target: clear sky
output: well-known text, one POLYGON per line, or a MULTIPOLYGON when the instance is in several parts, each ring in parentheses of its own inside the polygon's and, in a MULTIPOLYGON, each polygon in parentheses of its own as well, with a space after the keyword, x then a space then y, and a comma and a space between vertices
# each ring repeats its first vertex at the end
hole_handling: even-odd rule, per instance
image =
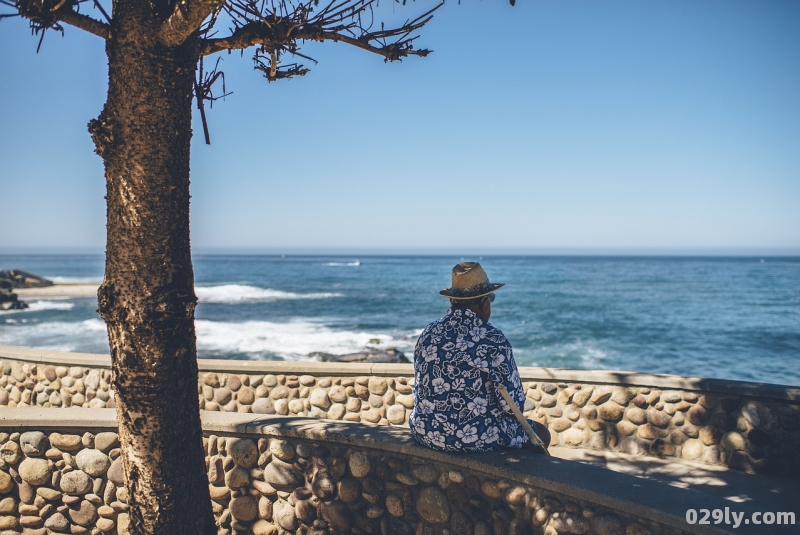
MULTIPOLYGON (((449 2, 423 31, 417 45, 435 50, 431 56, 386 65, 380 58, 338 43, 308 44, 302 50, 320 61, 306 77, 268 84, 252 67, 250 56, 225 55, 222 64, 230 96, 209 112, 212 146, 205 146, 197 116, 192 161, 192 241, 196 249, 245 248, 431 249, 778 249, 800 251, 800 1, 603 1, 532 1, 466 0, 449 2)), ((104 179, 101 159, 95 155, 85 124, 99 114, 105 99, 106 62, 102 40, 69 26, 64 37, 50 33, 39 52, 25 20, 0 20, 0 200, 0 252, 29 247, 103 249, 105 237, 104 179)), ((382 0, 380 13, 411 18, 433 4, 419 0, 405 6, 382 0)))

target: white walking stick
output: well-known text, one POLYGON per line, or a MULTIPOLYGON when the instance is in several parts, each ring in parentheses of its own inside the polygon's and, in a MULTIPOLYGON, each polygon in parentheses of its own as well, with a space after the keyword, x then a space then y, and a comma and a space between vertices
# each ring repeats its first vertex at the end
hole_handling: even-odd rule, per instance
POLYGON ((497 387, 502 396, 510 408, 515 417, 533 444, 541 449, 545 454, 550 455, 543 442, 533 429, 527 420, 523 415, 505 387, 502 385, 498 385, 497 387))

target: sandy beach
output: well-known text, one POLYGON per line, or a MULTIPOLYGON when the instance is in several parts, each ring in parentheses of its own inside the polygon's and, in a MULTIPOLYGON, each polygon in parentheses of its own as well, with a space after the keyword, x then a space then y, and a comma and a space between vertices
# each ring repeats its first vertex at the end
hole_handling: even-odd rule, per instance
POLYGON ((69 298, 96 297, 99 284, 56 284, 52 286, 35 288, 16 288, 12 291, 17 294, 20 299, 31 298, 69 298))

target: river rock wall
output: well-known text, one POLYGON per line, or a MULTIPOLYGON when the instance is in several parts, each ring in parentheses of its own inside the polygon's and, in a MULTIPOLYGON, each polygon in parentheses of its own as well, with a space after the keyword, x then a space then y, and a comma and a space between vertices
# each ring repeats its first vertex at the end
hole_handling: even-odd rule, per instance
MULTIPOLYGON (((635 535, 673 534, 681 532, 658 522, 529 485, 399 453, 386 453, 372 448, 319 441, 252 435, 206 435, 203 440, 210 492, 219 535, 235 533, 318 535, 351 534, 433 535, 558 534, 635 535)), ((94 433, 73 428, 52 431, 0 432, 0 534, 43 535, 47 533, 94 534, 127 533, 130 522, 117 434, 111 431, 94 433)))
MULTIPOLYGON (((661 378, 659 387, 639 384, 599 384, 590 382, 597 372, 585 372, 584 381, 566 380, 531 381, 536 372, 521 368, 526 397, 525 416, 549 426, 555 444, 567 447, 617 451, 726 466, 745 471, 800 478, 800 405, 795 397, 797 389, 786 388, 782 400, 768 384, 762 393, 758 388, 691 390, 667 383, 661 378)), ((292 415, 405 427, 413 404, 413 378, 411 366, 398 366, 405 372, 392 375, 326 375, 324 365, 317 365, 313 374, 269 373, 270 363, 258 363, 261 370, 245 373, 201 371, 197 387, 201 409, 212 411, 292 415)), ((92 408, 115 407, 109 368, 39 364, 5 359, 0 377, 0 406, 81 407, 92 408)), ((342 373, 342 364, 330 369, 342 373)))

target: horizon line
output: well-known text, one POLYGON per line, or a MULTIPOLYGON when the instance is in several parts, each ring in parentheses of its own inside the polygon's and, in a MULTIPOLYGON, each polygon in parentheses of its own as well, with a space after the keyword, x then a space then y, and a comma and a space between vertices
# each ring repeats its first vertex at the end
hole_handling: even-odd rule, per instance
MULTIPOLYGON (((394 247, 197 247, 192 250, 192 256, 213 256, 218 255, 247 256, 255 255, 274 256, 288 255, 299 256, 321 255, 326 256, 402 256, 406 255, 423 256, 619 256, 724 256, 747 257, 757 256, 778 257, 800 257, 800 247, 738 247, 595 247, 521 247, 517 248, 503 247, 428 248, 394 247)), ((0 249, 0 255, 105 255, 104 249, 82 247, 10 247, 0 249)))

